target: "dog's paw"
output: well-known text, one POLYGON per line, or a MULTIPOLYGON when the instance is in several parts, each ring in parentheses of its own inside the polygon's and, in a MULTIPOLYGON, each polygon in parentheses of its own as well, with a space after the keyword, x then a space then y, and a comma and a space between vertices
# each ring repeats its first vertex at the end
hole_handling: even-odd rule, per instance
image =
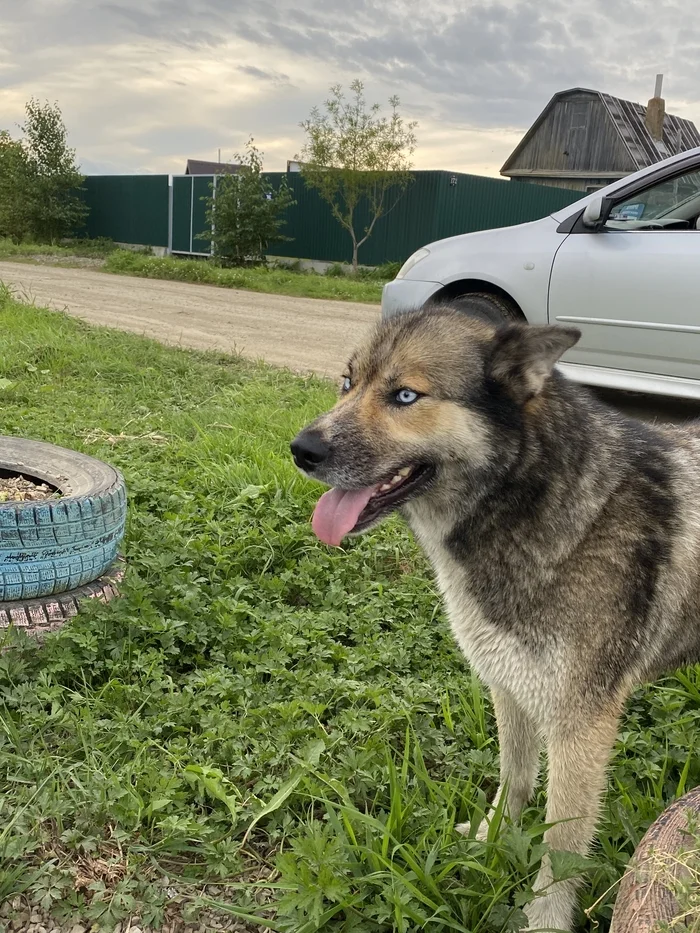
MULTIPOLYGON (((489 825, 487 819, 484 818, 480 824, 474 838, 478 841, 483 842, 487 841, 489 825)), ((463 822, 465 823, 456 824, 455 828, 457 832, 464 836, 469 836, 471 831, 471 822, 463 822)))

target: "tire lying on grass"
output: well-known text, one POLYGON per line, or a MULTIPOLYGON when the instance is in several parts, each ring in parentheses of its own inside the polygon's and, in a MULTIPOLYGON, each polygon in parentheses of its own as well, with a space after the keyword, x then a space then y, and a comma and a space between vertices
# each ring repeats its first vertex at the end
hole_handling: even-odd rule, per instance
MULTIPOLYGON (((126 491, 123 477, 116 469, 92 457, 46 443, 22 438, 0 436, 0 476, 20 475, 45 482, 60 493, 62 497, 35 501, 0 502, 0 610, 12 604, 16 610, 21 602, 32 603, 37 610, 36 601, 79 590, 106 575, 117 558, 117 550, 124 533, 126 516, 126 491)), ((78 596, 98 594, 84 592, 78 596)))
POLYGON ((62 627, 64 623, 77 614, 80 603, 86 598, 95 598, 102 602, 108 602, 120 595, 118 587, 124 576, 125 564, 123 558, 118 558, 108 571, 89 584, 56 595, 30 600, 23 600, 0 602, 0 635, 11 625, 40 640, 46 635, 62 627))
MULTIPOLYGON (((653 933, 657 930, 696 928, 690 916, 685 915, 675 896, 679 884, 697 885, 698 864, 696 830, 691 828, 697 825, 700 817, 700 787, 697 787, 670 805, 649 828, 639 845, 621 882, 613 913, 611 933, 653 933)), ((695 923, 698 916, 696 907, 694 914, 695 923)))

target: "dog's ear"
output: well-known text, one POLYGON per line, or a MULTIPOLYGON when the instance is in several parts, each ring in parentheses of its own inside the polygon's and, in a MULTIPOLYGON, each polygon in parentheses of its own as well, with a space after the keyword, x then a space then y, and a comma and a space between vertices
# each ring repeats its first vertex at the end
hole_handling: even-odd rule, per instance
POLYGON ((498 331, 494 338, 494 345, 487 369, 488 375, 504 387, 518 402, 523 403, 541 392, 558 359, 579 340, 581 333, 578 329, 549 326, 512 325, 498 331))

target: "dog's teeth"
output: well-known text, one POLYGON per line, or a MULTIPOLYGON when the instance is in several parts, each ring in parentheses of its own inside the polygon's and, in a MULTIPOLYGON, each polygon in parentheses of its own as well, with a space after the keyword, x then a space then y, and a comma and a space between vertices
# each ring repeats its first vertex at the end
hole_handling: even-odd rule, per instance
POLYGON ((387 492, 397 485, 403 482, 412 470, 411 466, 403 468, 394 475, 390 481, 382 484, 378 488, 378 492, 387 492))

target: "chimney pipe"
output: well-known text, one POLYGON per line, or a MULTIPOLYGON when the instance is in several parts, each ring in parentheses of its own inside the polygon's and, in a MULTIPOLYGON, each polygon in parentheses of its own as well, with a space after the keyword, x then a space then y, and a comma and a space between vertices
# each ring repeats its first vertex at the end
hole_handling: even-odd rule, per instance
POLYGON ((663 142, 663 132, 665 113, 665 101, 661 96, 661 92, 663 80, 663 75, 659 73, 656 77, 655 93, 653 98, 649 100, 646 112, 646 125, 649 132, 653 139, 659 142, 663 142))

